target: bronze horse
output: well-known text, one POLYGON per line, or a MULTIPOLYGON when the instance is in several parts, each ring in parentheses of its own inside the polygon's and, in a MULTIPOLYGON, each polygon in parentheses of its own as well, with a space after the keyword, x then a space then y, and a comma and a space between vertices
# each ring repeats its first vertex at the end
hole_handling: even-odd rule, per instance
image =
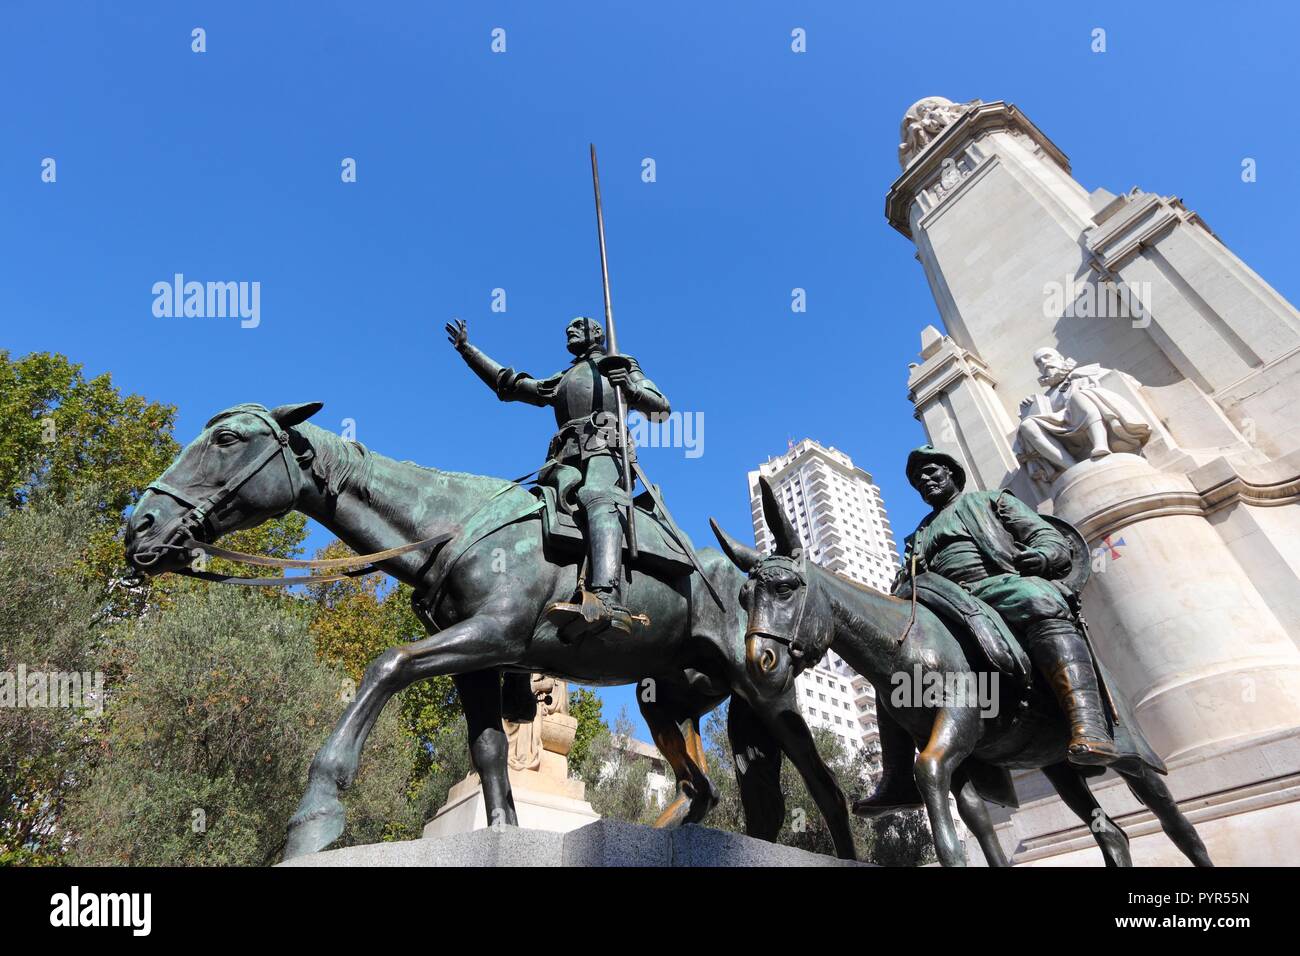
POLYGON ((424 615, 430 637, 382 652, 368 667, 359 690, 310 766, 305 795, 290 822, 284 858, 320 851, 337 839, 345 825, 340 793, 354 780, 365 739, 389 698, 414 682, 437 675, 453 675, 469 727, 473 762, 481 774, 488 819, 517 825, 507 771, 507 743, 502 727, 502 677, 538 672, 589 685, 642 683, 637 699, 655 742, 676 774, 679 795, 657 822, 662 827, 701 820, 719 797, 707 775, 698 719, 733 694, 728 720, 750 835, 774 840, 784 817, 783 797, 770 781, 784 750, 801 772, 828 823, 839 857, 855 858, 846 798, 819 755, 791 694, 770 696, 752 679, 761 673, 746 637, 746 615, 735 599, 745 581, 729 560, 711 548, 698 555, 723 605, 713 602, 698 574, 671 582, 633 568, 625 593, 652 621, 629 636, 613 629, 567 644, 543 615, 545 606, 574 592, 578 565, 548 557, 532 495, 519 485, 499 479, 439 470, 386 458, 306 422, 320 402, 274 408, 240 404, 217 415, 141 498, 128 521, 125 552, 131 565, 146 575, 186 569, 194 542, 215 543, 221 536, 296 510, 320 522, 357 553, 384 551, 451 532, 450 542, 381 560, 378 567, 433 602, 424 615))
MULTIPOLYGON (((936 615, 910 602, 863 588, 805 561, 798 536, 765 479, 760 479, 765 518, 776 539, 776 553, 767 557, 733 539, 713 522, 713 529, 728 556, 749 576, 740 599, 749 615, 746 639, 749 657, 761 663, 755 676, 759 692, 775 698, 790 693, 796 674, 831 648, 876 688, 876 704, 904 730, 918 751, 913 776, 927 812, 940 862, 946 866, 966 865, 949 808, 948 793, 955 795, 960 815, 979 843, 991 865, 1007 865, 980 792, 1006 794, 1009 768, 1041 768, 1068 807, 1090 826, 1108 866, 1131 866, 1127 835, 1102 811, 1086 783, 1087 772, 1066 761, 1069 728, 1049 688, 1038 684, 1030 692, 1022 709, 1014 697, 997 711, 966 695, 913 694, 894 702, 890 692, 901 676, 922 675, 921 685, 942 686, 945 678, 956 677, 958 686, 972 688, 989 665, 971 655, 936 615)), ((1203 843, 1129 733, 1130 722, 1117 725, 1116 743, 1127 756, 1113 766, 1137 798, 1154 813, 1177 848, 1198 867, 1212 865, 1203 843)), ((765 788, 775 786, 770 772, 765 788)))

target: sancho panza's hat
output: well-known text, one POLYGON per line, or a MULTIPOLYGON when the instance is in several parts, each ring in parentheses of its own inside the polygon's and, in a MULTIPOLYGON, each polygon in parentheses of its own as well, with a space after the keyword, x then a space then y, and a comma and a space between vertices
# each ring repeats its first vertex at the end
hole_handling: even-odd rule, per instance
POLYGON ((916 488, 920 470, 926 465, 932 463, 939 463, 949 468, 958 491, 963 490, 966 482, 966 475, 963 467, 951 456, 938 450, 930 445, 924 445, 912 451, 909 455, 906 465, 906 476, 914 488, 916 488))

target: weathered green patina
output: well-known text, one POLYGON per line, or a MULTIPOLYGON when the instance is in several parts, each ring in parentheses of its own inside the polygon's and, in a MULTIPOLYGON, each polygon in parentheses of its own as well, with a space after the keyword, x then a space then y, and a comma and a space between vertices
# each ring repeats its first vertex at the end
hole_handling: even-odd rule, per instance
MULTIPOLYGON (((148 574, 182 570, 192 558, 186 542, 215 542, 223 535, 295 509, 322 523, 357 553, 381 552, 451 532, 446 543, 379 561, 381 569, 416 590, 418 611, 432 632, 426 639, 387 650, 369 666, 358 692, 310 767, 305 796, 289 826, 285 857, 322 850, 341 834, 345 813, 339 796, 356 774, 363 743, 387 700, 414 681, 441 674, 454 675, 468 722, 473 759, 482 776, 487 813, 495 822, 517 823, 507 771, 507 744, 501 725, 504 676, 507 682, 540 672, 584 684, 640 683, 637 699, 656 744, 678 776, 678 796, 660 819, 661 826, 700 821, 717 800, 717 790, 707 776, 698 719, 733 693, 729 725, 735 754, 778 771, 783 750, 795 761, 828 820, 841 857, 854 857, 846 804, 791 700, 771 702, 753 681, 745 657, 746 615, 735 600, 744 579, 721 553, 705 548, 698 555, 704 573, 665 578, 634 564, 625 578, 625 596, 652 619, 631 641, 613 628, 567 642, 544 613, 547 606, 572 594, 578 583, 578 557, 547 553, 538 498, 522 487, 499 479, 432 469, 382 456, 304 421, 322 407, 317 403, 269 408, 239 405, 215 416, 138 503, 127 524, 127 560, 148 574), (724 600, 716 602, 704 584, 704 574, 724 600)), ((771 840, 777 835, 784 813, 761 784, 742 783, 749 834, 771 840)), ((762 768, 741 778, 768 779, 762 768)))
MULTIPOLYGON (((797 534, 765 479, 760 480, 765 519, 777 543, 775 555, 763 556, 713 527, 724 549, 748 578, 740 597, 747 612, 746 659, 761 700, 788 700, 794 695, 794 677, 831 649, 874 685, 882 745, 892 756, 876 796, 854 808, 871 812, 924 803, 942 864, 964 865, 965 859, 949 808, 949 794, 955 795, 959 813, 993 866, 1007 863, 983 800, 1016 805, 1008 771, 1014 768, 1041 768, 1068 806, 1089 825, 1109 865, 1129 865, 1128 839, 1093 799, 1084 777, 1101 772, 1099 766, 1076 766, 1068 760, 1078 735, 1058 702, 1058 690, 1041 673, 1005 680, 981 640, 974 643, 947 620, 966 621, 971 597, 960 585, 920 568, 943 567, 974 580, 974 571, 1006 579, 1005 561, 1021 575, 1038 576, 1062 556, 1051 551, 1066 544, 1066 581, 1079 587, 1078 565, 1089 557, 1084 543, 1076 551, 1067 538, 1026 510, 992 496, 971 497, 969 523, 942 514, 955 494, 961 468, 929 460, 917 470, 919 483, 938 513, 911 548, 903 581, 921 583, 928 573, 952 586, 958 606, 938 613, 925 604, 864 588, 808 562, 797 534), (971 529, 993 521, 1004 529, 984 537, 971 529), (1024 528, 1007 529, 998 508, 1016 522, 1024 528)), ((1164 767, 1143 739, 1131 712, 1120 699, 1114 727, 1114 768, 1155 815, 1178 848, 1197 865, 1211 865, 1206 849, 1158 775, 1164 767)), ((1006 607, 1056 606, 1038 584, 1010 586, 1002 580, 1006 607)), ((769 777, 766 784, 750 779, 754 802, 770 799, 779 783, 769 777)), ((1008 630, 1002 626, 990 639, 1003 640, 1008 630)))

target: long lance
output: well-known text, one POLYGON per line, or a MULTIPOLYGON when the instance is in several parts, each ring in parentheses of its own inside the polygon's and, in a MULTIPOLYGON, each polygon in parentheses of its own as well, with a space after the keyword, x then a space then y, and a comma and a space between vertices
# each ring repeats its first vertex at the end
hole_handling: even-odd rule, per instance
MULTIPOLYGON (((602 206, 595 146, 590 143, 590 149, 605 307, 607 356, 619 356, 611 299, 602 206)), ((627 492, 629 500, 626 515, 627 538, 629 560, 636 560, 638 553, 636 538, 635 511, 631 499, 632 489, 632 453, 627 431, 627 402, 623 391, 621 387, 617 391, 617 404, 623 487, 627 492)), ((726 607, 702 566, 690 543, 679 530, 656 487, 648 479, 638 462, 635 471, 666 522, 668 531, 683 550, 716 604, 721 608, 726 607)))
MULTIPOLYGON (((602 204, 595 146, 590 143, 590 151, 604 299, 606 351, 609 356, 618 356, 617 338, 612 308, 602 204)), ((616 396, 622 478, 623 487, 628 497, 626 509, 626 532, 629 560, 636 560, 638 553, 634 507, 632 503, 633 482, 627 424, 627 403, 624 391, 621 387, 616 389, 616 396)))

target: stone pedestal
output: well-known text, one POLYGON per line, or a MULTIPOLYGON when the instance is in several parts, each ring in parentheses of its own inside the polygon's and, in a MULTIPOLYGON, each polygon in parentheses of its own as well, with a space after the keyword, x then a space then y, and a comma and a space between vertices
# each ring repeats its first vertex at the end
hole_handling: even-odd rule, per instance
POLYGON ((325 851, 281 862, 280 867, 379 866, 416 867, 522 866, 542 867, 870 867, 874 864, 849 861, 692 824, 672 829, 658 829, 635 824, 602 820, 572 832, 558 833, 515 827, 497 827, 433 839, 372 844, 325 851))
POLYGON ((1094 573, 1084 593, 1084 605, 1099 655, 1119 685, 1117 690, 1134 705, 1139 722, 1156 750, 1168 761, 1204 753, 1233 740, 1241 743, 1300 726, 1300 652, 1212 525, 1201 514, 1199 496, 1186 476, 1158 472, 1139 455, 1116 454, 1073 466, 1051 485, 1055 514, 1075 525, 1095 550, 1094 573))
MULTIPOLYGON (((1082 601, 1099 656, 1171 772, 1168 784, 1218 863, 1300 864, 1300 455, 1300 313, 1235 255, 1176 197, 1135 189, 1121 195, 1075 182, 1066 155, 1013 104, 926 98, 908 110, 901 129, 900 174, 885 199, 888 221, 913 243, 944 327, 922 331, 920 360, 909 367, 908 390, 931 443, 963 463, 972 489, 1009 489, 1038 510, 1071 521, 1094 548, 1094 572, 1082 601), (1140 418, 1150 434, 1134 443, 1106 417, 1110 456, 1098 451, 1087 407, 1109 408, 1123 425, 1140 418), (1101 370, 1076 386, 1099 400, 1073 404, 1067 383, 1077 364, 1101 370), (1052 455, 1047 440, 1058 441, 1069 457, 1052 455)), ((1101 863, 1094 841, 1035 771, 1016 775, 1023 809, 1002 817, 999 830, 1012 861, 1039 864, 1101 863)), ((1183 863, 1151 817, 1112 774, 1094 785, 1100 800, 1132 836, 1135 862, 1183 863)))
MULTIPOLYGON (((585 783, 568 777, 567 756, 575 737, 577 720, 566 713, 538 715, 541 747, 539 753, 512 761, 525 764, 529 769, 510 768, 509 773, 511 788, 520 826, 527 829, 567 832, 597 821, 599 816, 585 799, 585 783)), ((425 827, 423 833, 424 838, 441 837, 483 829, 494 823, 487 816, 481 782, 477 773, 472 773, 450 790, 445 804, 425 827)))

